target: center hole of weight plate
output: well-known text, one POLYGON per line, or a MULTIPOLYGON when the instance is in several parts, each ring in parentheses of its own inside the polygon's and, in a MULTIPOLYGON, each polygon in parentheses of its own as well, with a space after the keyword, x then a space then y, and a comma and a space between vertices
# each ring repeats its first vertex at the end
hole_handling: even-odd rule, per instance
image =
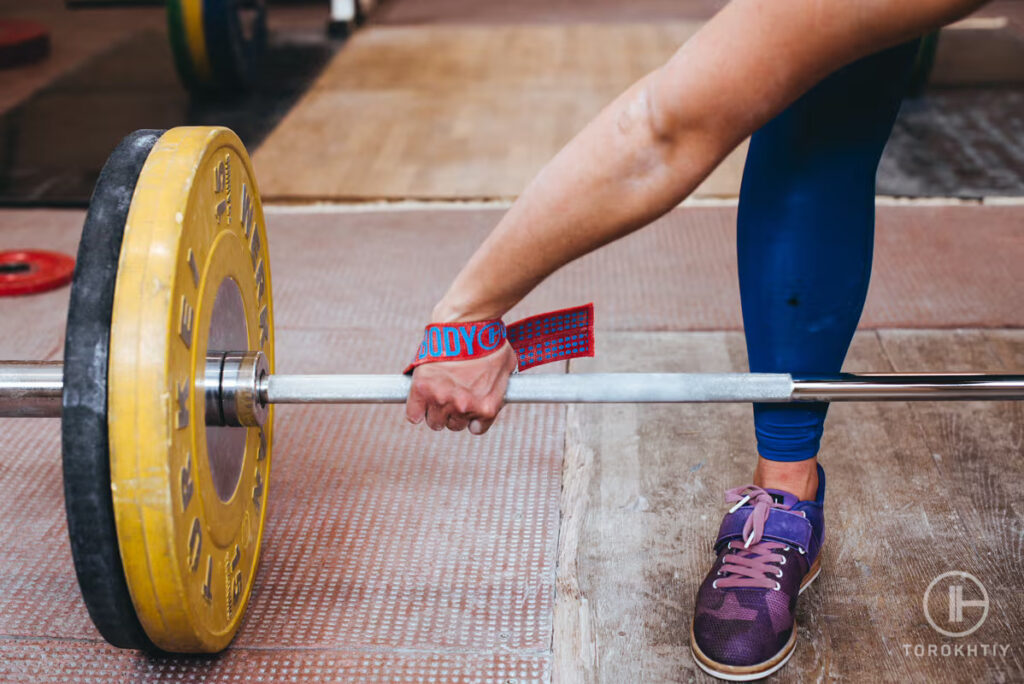
POLYGON ((24 262, 7 262, 5 263, 0 263, 0 274, 14 274, 25 273, 31 270, 32 267, 30 263, 24 262))
MULTIPOLYGON (((248 349, 248 338, 243 299, 238 285, 233 278, 225 278, 219 285, 211 314, 206 357, 211 358, 216 357, 227 351, 248 349)), ((231 498, 239 481, 244 458, 248 429, 239 427, 232 427, 206 424, 207 450, 210 470, 217 495, 224 503, 231 498)), ((218 362, 214 367, 208 363, 205 372, 209 380, 216 382, 219 378, 220 367, 218 362)), ((206 402, 216 401, 215 392, 206 391, 206 402)))

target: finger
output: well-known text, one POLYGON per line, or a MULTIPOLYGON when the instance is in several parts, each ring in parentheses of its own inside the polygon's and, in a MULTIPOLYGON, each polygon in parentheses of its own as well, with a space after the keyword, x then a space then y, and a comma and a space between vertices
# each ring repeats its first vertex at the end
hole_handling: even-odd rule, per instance
POLYGON ((446 426, 450 430, 454 432, 458 432, 466 429, 470 421, 468 417, 463 414, 451 413, 448 418, 446 426))
POLYGON ((470 421, 468 428, 470 432, 475 435, 480 435, 484 434, 489 430, 495 419, 494 418, 488 419, 477 418, 470 421))
POLYGON ((443 430, 448 421, 449 413, 446 406, 437 404, 433 404, 427 407, 426 416, 426 422, 429 427, 436 431, 443 430))
POLYGON ((423 421, 427 407, 426 401, 414 386, 411 390, 406 402, 406 419, 413 424, 418 424, 423 421))

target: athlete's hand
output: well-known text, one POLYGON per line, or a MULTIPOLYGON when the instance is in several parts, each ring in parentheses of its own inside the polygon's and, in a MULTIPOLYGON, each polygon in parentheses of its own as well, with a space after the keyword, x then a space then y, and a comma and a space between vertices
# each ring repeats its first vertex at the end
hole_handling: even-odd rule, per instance
POLYGON ((416 425, 425 419, 428 426, 435 430, 449 429, 453 431, 460 431, 468 427, 471 433, 480 435, 488 430, 502 407, 509 378, 518 365, 518 357, 507 340, 498 351, 484 357, 469 360, 437 362, 422 364, 414 370, 412 383, 406 405, 406 418, 416 425))

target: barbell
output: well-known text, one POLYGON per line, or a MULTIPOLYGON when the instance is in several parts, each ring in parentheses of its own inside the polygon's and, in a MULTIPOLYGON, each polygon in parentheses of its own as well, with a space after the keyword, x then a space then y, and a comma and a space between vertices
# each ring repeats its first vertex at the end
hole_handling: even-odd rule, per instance
MULTIPOLYGON (((61 417, 65 502, 73 560, 85 604, 101 636, 117 647, 178 652, 218 652, 227 646, 238 629, 253 587, 263 532, 272 451, 274 405, 317 403, 401 403, 408 394, 411 379, 402 375, 275 375, 272 291, 263 212, 249 157, 235 133, 221 127, 185 127, 162 131, 139 130, 122 140, 102 169, 85 219, 70 296, 63 362, 0 362, 0 417, 61 417)), ((509 403, 755 402, 1024 399, 1024 375, 952 374, 848 374, 807 378, 775 373, 598 373, 514 375, 504 398, 509 403)))

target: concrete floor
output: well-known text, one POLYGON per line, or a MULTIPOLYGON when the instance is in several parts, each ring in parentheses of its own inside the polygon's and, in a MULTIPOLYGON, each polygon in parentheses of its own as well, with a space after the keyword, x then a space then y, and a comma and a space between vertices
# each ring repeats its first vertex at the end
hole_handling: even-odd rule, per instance
MULTIPOLYGON (((802 596, 797 615, 799 642, 793 658, 776 679, 787 682, 853 681, 858 682, 1010 682, 1024 678, 1024 616, 1017 610, 1024 567, 1020 552, 1022 521, 1013 491, 1024 478, 1024 406, 1018 401, 969 405, 936 403, 838 404, 831 407, 819 458, 827 474, 827 530, 820 577, 802 596), (918 657, 915 646, 958 642, 941 638, 925 621, 921 607, 926 588, 935 577, 954 568, 982 579, 992 604, 986 622, 964 644, 1004 644, 1011 648, 992 657, 918 657)), ((689 629, 694 595, 713 558, 711 545, 727 506, 721 492, 750 481, 755 447, 749 406, 692 406, 593 406, 568 408, 562 506, 563 516, 555 611, 555 674, 560 681, 712 681, 695 667, 689 654, 689 629)), ((1008 330, 865 330, 857 335, 845 365, 847 371, 916 371, 938 368, 973 368, 1006 373, 1024 364, 1024 329, 1008 330)), ((657 333, 609 333, 597 339, 602 355, 571 362, 572 372, 747 370, 741 333, 661 332, 657 333)))
MULTIPOLYGON (((686 641, 694 590, 709 562, 710 536, 722 513, 721 490, 746 482, 754 458, 749 408, 743 406, 536 408, 511 406, 487 438, 432 433, 403 424, 400 407, 288 407, 278 412, 264 555, 245 623, 229 651, 217 657, 151 657, 110 648, 95 633, 79 596, 66 537, 56 420, 6 420, 0 427, 0 641, 0 681, 286 681, 537 682, 711 681, 692 665, 686 641)), ((548 2, 492 3, 396 0, 381 7, 373 26, 344 47, 313 89, 255 154, 256 172, 272 195, 294 200, 510 195, 581 116, 714 10, 717 0, 694 0, 670 23, 675 3, 548 2), (445 133, 451 145, 430 145, 422 109, 450 118, 459 84, 416 57, 428 53, 445 64, 474 64, 477 91, 490 95, 504 78, 538 100, 575 82, 571 117, 504 112, 533 133, 495 140, 494 98, 476 100, 445 133), (649 49, 633 63, 607 62, 595 43, 623 18, 635 22, 616 37, 649 49), (571 43, 579 54, 553 70, 528 56, 571 43), (360 113, 357 94, 391 117, 356 121, 366 128, 346 133, 344 116, 360 113), (487 37, 530 48, 504 62, 487 37)), ((1024 452, 1024 416, 1020 403, 876 404, 834 406, 821 456, 829 475, 829 533, 821 580, 801 599, 801 644, 777 681, 1019 681, 1024 679, 1019 490, 1024 452), (1002 657, 966 659, 906 656, 902 645, 945 643, 928 628, 919 605, 929 580, 950 569, 971 571, 986 584, 991 616, 963 645, 1011 644, 1002 657)), ((501 206, 287 206, 268 208, 280 371, 397 373, 434 302, 458 267, 501 215, 501 206)), ((1024 201, 1009 199, 880 203, 875 270, 865 315, 846 368, 853 370, 1024 370, 1024 201)), ((654 225, 563 270, 522 303, 512 317, 594 300, 599 333, 597 358, 572 363, 572 370, 744 370, 734 253, 734 204, 679 208, 654 225)), ((15 105, 135 30, 160 31, 161 10, 89 10, 67 15, 58 0, 38 5, 53 27, 56 49, 50 62, 18 72, 0 72, 0 111, 15 105)), ((68 289, 0 302, 0 358, 60 358, 68 289)), ((74 253, 83 215, 79 210, 0 210, 0 250, 32 246, 74 253)), ((295 31, 320 30, 325 6, 278 11, 279 25, 295 31)), ((1019 2, 993 2, 984 16, 1007 16, 1010 29, 1024 32, 1019 2)), ((720 171, 722 195, 734 195, 742 156, 720 171)), ((0 13, 29 14, 24 3, 0 0, 0 13)))

